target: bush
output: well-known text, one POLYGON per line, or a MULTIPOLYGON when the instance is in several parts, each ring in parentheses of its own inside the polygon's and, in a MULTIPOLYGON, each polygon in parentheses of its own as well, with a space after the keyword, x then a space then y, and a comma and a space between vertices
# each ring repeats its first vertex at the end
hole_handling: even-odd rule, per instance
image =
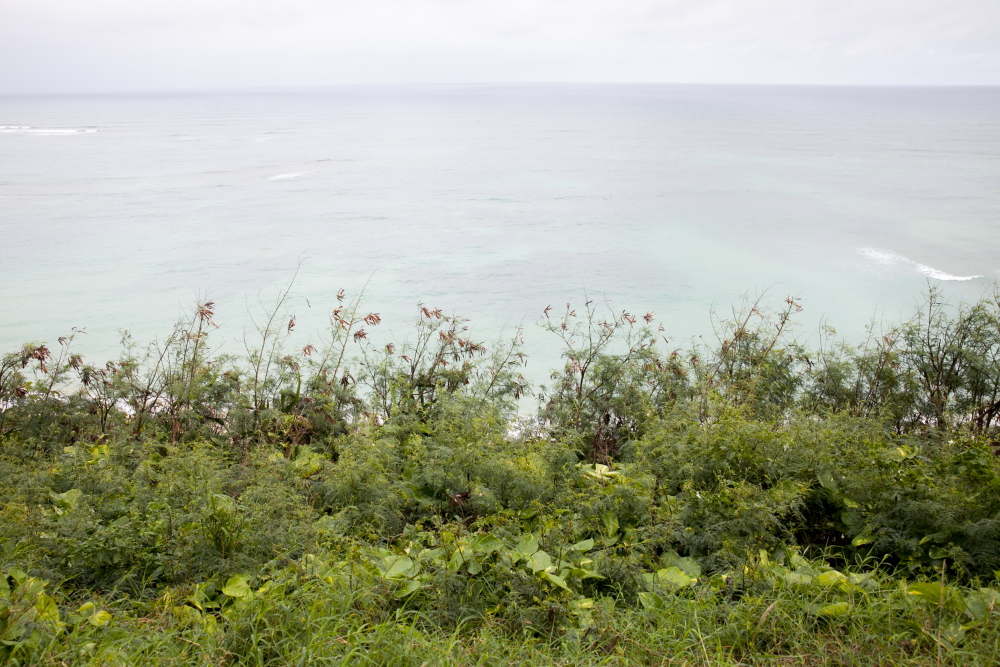
POLYGON ((566 363, 538 393, 538 413, 524 418, 521 335, 489 345, 472 340, 463 319, 421 306, 413 339, 378 349, 367 332, 382 321, 355 302, 338 303, 327 343, 291 354, 282 347, 295 322, 283 312, 287 291, 260 320, 259 339, 244 358, 215 356, 209 344, 215 306, 201 303, 167 338, 144 348, 127 339, 121 358, 98 368, 71 353, 72 336, 60 340, 57 354, 35 342, 3 358, 0 368, 0 558, 7 588, 0 587, 0 632, 7 632, 0 662, 57 664, 228 661, 233 664, 284 664, 292 660, 368 660, 376 664, 487 664, 514 660, 570 663, 755 662, 763 655, 804 655, 833 664, 898 660, 989 663, 995 647, 997 590, 986 585, 1000 567, 1000 467, 996 455, 1000 299, 951 308, 932 290, 922 310, 910 321, 886 327, 859 346, 828 339, 815 351, 794 340, 794 299, 772 314, 759 299, 717 320, 718 344, 672 349, 650 313, 640 317, 592 303, 541 322, 566 345, 566 363))

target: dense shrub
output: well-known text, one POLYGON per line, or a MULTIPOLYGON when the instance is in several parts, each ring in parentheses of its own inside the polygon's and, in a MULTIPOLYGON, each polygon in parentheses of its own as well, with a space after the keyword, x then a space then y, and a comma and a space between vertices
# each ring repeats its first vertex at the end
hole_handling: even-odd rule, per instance
POLYGON ((168 337, 144 348, 127 339, 120 359, 94 367, 72 352, 72 335, 52 348, 34 342, 0 360, 0 635, 0 662, 112 664, 196 660, 285 665, 299 652, 314 659, 414 665, 459 663, 458 645, 481 664, 509 660, 660 663, 671 659, 717 664, 808 652, 819 662, 858 664, 886 652, 897 660, 988 661, 996 638, 994 571, 1000 569, 1000 469, 994 449, 1000 405, 1000 299, 950 308, 934 290, 910 321, 878 329, 860 346, 826 338, 816 351, 794 340, 794 299, 773 314, 758 300, 717 321, 718 344, 676 348, 656 328, 653 314, 634 315, 591 302, 540 322, 564 344, 566 362, 537 393, 538 413, 526 413, 521 332, 489 346, 470 337, 463 319, 421 306, 412 339, 380 347, 372 339, 381 317, 344 301, 332 311, 329 340, 291 354, 284 345, 295 323, 283 313, 287 292, 259 320, 259 339, 242 358, 213 355, 210 343, 214 305, 201 303, 168 337))

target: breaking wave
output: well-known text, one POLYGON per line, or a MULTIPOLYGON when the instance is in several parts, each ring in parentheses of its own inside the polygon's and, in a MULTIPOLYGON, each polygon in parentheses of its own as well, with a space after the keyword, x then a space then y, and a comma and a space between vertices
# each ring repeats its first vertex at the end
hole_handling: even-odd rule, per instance
POLYGON ((12 133, 42 135, 65 135, 83 133, 93 133, 99 131, 94 128, 83 128, 79 129, 73 128, 39 128, 28 126, 0 126, 0 133, 12 133))
POLYGON ((982 277, 981 275, 963 276, 955 276, 926 265, 921 264, 898 254, 893 251, 868 247, 858 248, 858 253, 864 257, 885 266, 907 267, 919 274, 935 279, 945 281, 967 281, 982 277))

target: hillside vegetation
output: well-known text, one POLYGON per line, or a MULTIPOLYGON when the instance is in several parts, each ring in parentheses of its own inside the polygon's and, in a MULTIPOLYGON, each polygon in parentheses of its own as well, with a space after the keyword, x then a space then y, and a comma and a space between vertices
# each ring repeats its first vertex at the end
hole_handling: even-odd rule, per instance
POLYGON ((544 386, 531 387, 523 376, 522 332, 500 341, 475 341, 465 320, 422 305, 407 337, 388 344, 378 336, 381 317, 340 294, 325 341, 290 350, 289 291, 252 319, 242 355, 213 352, 214 304, 198 304, 167 337, 143 346, 125 336, 120 359, 94 366, 74 352, 73 334, 51 344, 29 343, 0 361, 0 665, 756 665, 994 665, 1000 652, 1000 462, 1000 293, 971 304, 949 304, 932 288, 910 321, 874 325, 860 345, 842 340, 830 329, 804 344, 794 326, 797 302, 750 302, 715 320, 715 340, 681 345, 667 338, 655 315, 621 312, 598 300, 543 313, 539 328, 563 347, 565 363, 544 386))

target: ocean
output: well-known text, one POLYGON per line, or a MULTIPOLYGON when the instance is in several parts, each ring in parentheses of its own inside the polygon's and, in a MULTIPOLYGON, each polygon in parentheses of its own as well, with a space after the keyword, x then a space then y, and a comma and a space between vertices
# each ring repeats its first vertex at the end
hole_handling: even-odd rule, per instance
POLYGON ((677 345, 711 332, 710 311, 724 314, 745 294, 763 293, 776 306, 792 295, 803 305, 801 334, 809 338, 824 319, 846 337, 859 337, 872 316, 893 319, 910 314, 930 282, 954 299, 976 299, 1000 274, 1000 87, 964 88, 542 84, 520 85, 367 86, 158 94, 0 97, 0 351, 12 351, 27 340, 53 342, 77 327, 76 347, 97 362, 115 355, 122 329, 142 342, 167 333, 180 312, 200 298, 215 301, 222 350, 241 352, 248 313, 273 299, 299 268, 290 305, 297 322, 295 345, 317 339, 342 287, 350 294, 363 289, 366 309, 382 315, 381 336, 404 337, 420 303, 467 317, 475 334, 486 341, 523 325, 535 375, 553 364, 559 349, 535 324, 545 307, 607 299, 613 311, 653 312, 677 345))

